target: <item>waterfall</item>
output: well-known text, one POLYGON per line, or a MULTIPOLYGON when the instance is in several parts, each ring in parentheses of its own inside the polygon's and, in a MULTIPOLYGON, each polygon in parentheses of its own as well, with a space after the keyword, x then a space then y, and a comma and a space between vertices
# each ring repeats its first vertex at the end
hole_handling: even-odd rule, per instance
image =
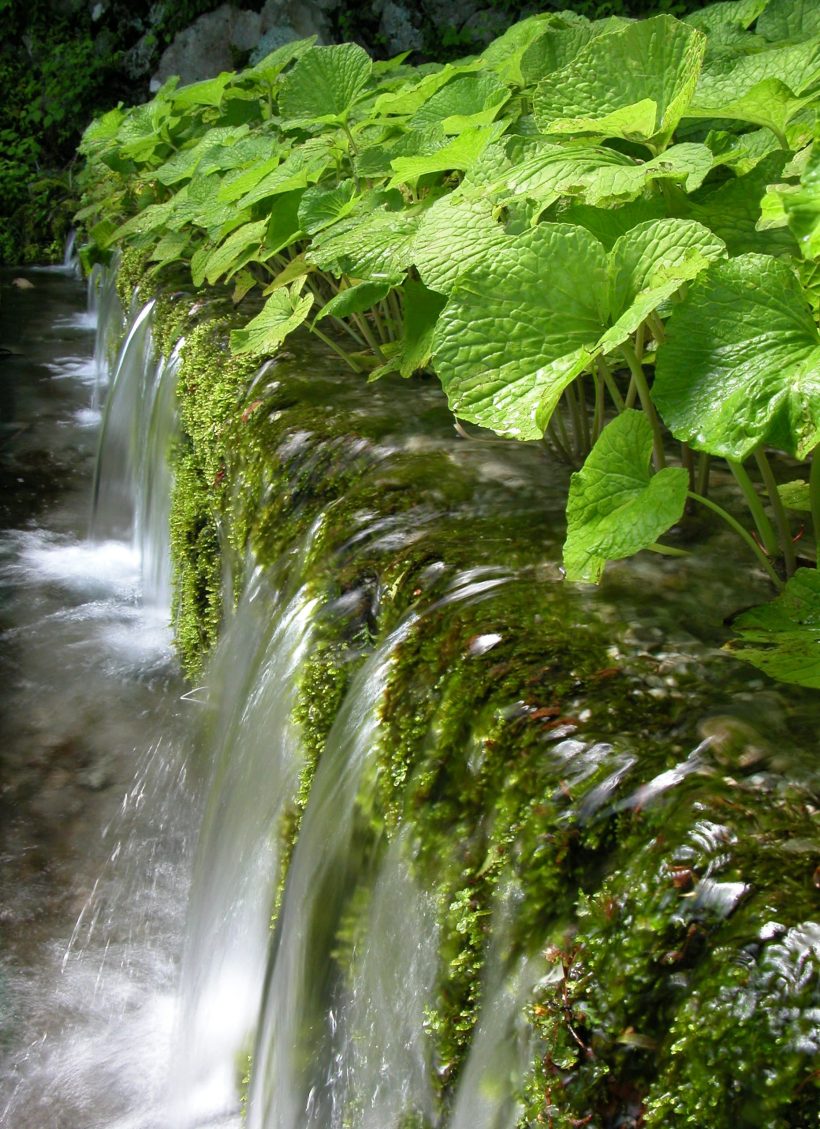
MULTIPOLYGON (((533 446, 455 440, 434 389, 400 383, 358 387, 327 360, 307 353, 264 367, 207 435, 225 435, 219 461, 209 448, 205 482, 225 556, 221 640, 185 699, 197 718, 188 775, 204 798, 181 963, 166 1115, 175 1129, 239 1125, 243 1101, 248 1129, 511 1129, 530 1124, 632 1123, 645 1115, 655 1127, 702 1110, 681 1075, 677 1048, 696 1038, 725 1094, 739 1055, 752 1073, 779 1051, 805 1062, 809 979, 773 977, 766 952, 790 927, 809 938, 803 887, 788 908, 751 897, 772 882, 754 847, 757 823, 771 821, 773 842, 807 836, 802 740, 811 743, 811 710, 797 691, 786 706, 749 689, 746 673, 720 665, 698 585, 655 599, 665 564, 626 563, 609 590, 593 593, 561 585, 554 561, 561 471, 548 471, 533 446), (736 1019, 733 970, 743 965, 747 1024, 736 1019), (711 1037, 696 1016, 700 999, 722 1018, 711 1037), (765 727, 778 728, 789 758, 766 752, 765 727), (742 1050, 721 1058, 734 1037, 742 1050)), ((193 356, 153 357, 151 302, 132 311, 106 396, 95 497, 94 535, 132 537, 153 601, 166 608, 171 587, 165 533, 169 522, 177 377, 193 356)), ((94 283, 103 336, 117 313, 105 278, 94 283)), ((787 1084, 770 1109, 804 1101, 787 1084)), ((180 396, 198 384, 186 369, 180 396)))
MULTIPOLYGON (((97 540, 130 538, 140 561, 144 600, 162 610, 170 607, 170 552, 168 546, 172 484, 169 447, 177 431, 175 416, 175 387, 179 363, 178 348, 167 358, 155 358, 151 330, 153 301, 133 310, 105 397, 93 497, 92 536, 97 540)), ((106 342, 111 333, 110 322, 117 322, 117 308, 104 280, 95 290, 105 298, 98 311, 98 341, 106 342)))

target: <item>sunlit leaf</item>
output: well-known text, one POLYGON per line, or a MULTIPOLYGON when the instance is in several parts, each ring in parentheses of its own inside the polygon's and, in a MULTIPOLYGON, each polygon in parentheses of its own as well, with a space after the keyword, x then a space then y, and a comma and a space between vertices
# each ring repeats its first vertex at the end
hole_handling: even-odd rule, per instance
POLYGON ((282 82, 279 97, 280 112, 286 120, 297 121, 305 120, 322 122, 345 119, 358 96, 368 84, 372 69, 372 61, 366 52, 356 44, 346 43, 332 46, 315 46, 306 51, 282 82))
POLYGON ((650 546, 682 517, 688 492, 688 474, 683 468, 666 468, 652 475, 649 469, 653 442, 652 429, 645 415, 636 411, 625 411, 605 427, 580 471, 572 475, 567 506, 567 532, 563 557, 567 580, 598 583, 607 561, 622 559, 650 546))
POLYGON ((482 265, 458 278, 438 323, 433 343, 433 362, 455 415, 520 439, 540 437, 543 430, 536 421, 536 410, 546 395, 558 397, 577 372, 578 352, 595 342, 606 319, 606 252, 600 243, 584 229, 562 225, 540 225, 488 255, 482 265))
POLYGON ((540 129, 547 134, 584 132, 645 142, 656 148, 664 147, 687 108, 698 80, 706 39, 700 32, 666 15, 632 23, 611 34, 591 40, 566 67, 550 75, 537 86, 533 99, 533 112, 540 129))
POLYGON ((658 352, 653 397, 667 425, 675 436, 699 450, 741 461, 763 442, 803 459, 820 440, 820 335, 795 274, 785 263, 763 255, 746 255, 715 264, 697 280, 667 322, 667 339, 658 352))
POLYGON ((300 296, 300 283, 296 282, 288 289, 283 288, 276 290, 268 299, 260 313, 243 328, 231 331, 230 340, 232 352, 236 354, 248 353, 258 355, 273 354, 291 332, 305 321, 313 304, 313 295, 300 296))

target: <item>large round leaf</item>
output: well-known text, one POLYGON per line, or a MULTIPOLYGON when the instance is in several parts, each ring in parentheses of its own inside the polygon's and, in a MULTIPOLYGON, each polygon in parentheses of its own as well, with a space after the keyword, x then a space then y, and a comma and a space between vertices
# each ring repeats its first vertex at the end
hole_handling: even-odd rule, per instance
POLYGON ((596 342, 605 319, 607 257, 603 246, 583 228, 557 224, 538 226, 492 252, 479 267, 458 278, 439 320, 433 342, 433 362, 455 415, 520 439, 538 438, 543 432, 535 418, 538 405, 547 397, 553 404, 579 370, 579 355, 596 342))
POLYGON ((536 89, 533 99, 533 112, 539 127, 544 133, 592 133, 644 142, 658 149, 664 148, 689 104, 699 76, 706 40, 702 33, 668 16, 660 16, 625 26, 623 30, 595 39, 582 48, 570 64, 545 78, 536 89))
POLYGON ((653 443, 652 429, 645 415, 636 411, 627 411, 614 419, 602 432, 581 470, 572 476, 567 506, 568 531, 564 547, 564 567, 569 580, 598 582, 607 561, 625 558, 651 545, 682 517, 687 495, 689 477, 683 468, 666 468, 651 476, 649 469, 653 443))
POLYGON ((327 121, 344 119, 358 95, 368 83, 372 70, 372 61, 363 48, 350 43, 324 47, 313 47, 306 51, 283 81, 279 98, 280 111, 284 118, 296 121, 308 120, 327 121))
POLYGON ((757 445, 765 442, 803 459, 820 440, 820 336, 795 275, 787 264, 767 256, 750 254, 717 264, 699 278, 667 323, 667 342, 659 349, 653 395, 662 417, 675 436, 698 449, 734 460, 744 459, 757 445))

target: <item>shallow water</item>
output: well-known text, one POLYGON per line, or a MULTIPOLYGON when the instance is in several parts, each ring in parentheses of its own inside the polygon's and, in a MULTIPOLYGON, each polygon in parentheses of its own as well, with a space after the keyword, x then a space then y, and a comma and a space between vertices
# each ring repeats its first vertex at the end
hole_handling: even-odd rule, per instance
POLYGON ((95 408, 94 319, 87 314, 85 288, 69 271, 22 271, 32 289, 18 289, 2 276, 3 411, 0 432, 2 489, 0 547, 0 774, 0 1123, 14 1129, 168 1128, 163 1111, 194 812, 181 735, 195 707, 185 701, 172 652, 167 609, 142 606, 139 554, 126 541, 88 539, 90 495, 99 419, 95 408))

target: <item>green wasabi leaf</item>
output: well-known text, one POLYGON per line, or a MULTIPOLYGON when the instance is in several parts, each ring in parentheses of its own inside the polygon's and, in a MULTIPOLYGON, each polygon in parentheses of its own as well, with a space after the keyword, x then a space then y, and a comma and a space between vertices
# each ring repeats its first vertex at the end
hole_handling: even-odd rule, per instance
POLYGON ((689 104, 699 76, 706 40, 700 32, 667 16, 659 16, 631 24, 608 35, 591 40, 566 67, 550 75, 537 86, 533 98, 533 113, 540 130, 547 134, 584 132, 642 142, 657 150, 665 146, 689 104))
POLYGON ((761 202, 769 184, 781 180, 786 154, 778 150, 758 163, 750 172, 730 180, 716 188, 704 187, 686 202, 688 215, 714 231, 726 244, 731 255, 739 255, 745 253, 794 254, 796 247, 790 231, 760 232, 757 227, 761 209, 761 202))
MULTIPOLYGON (((304 188, 310 183, 319 179, 333 161, 326 139, 312 139, 292 151, 285 160, 257 182, 252 189, 238 200, 237 208, 248 208, 264 199, 282 194, 300 188, 304 188)), ((228 197, 236 199, 234 185, 225 194, 226 202, 228 197)))
POLYGON ((300 223, 299 214, 305 191, 301 189, 294 189, 276 197, 270 214, 264 248, 264 254, 260 254, 258 261, 264 261, 293 243, 303 234, 300 223))
POLYGON ((529 47, 555 24, 563 26, 562 20, 551 13, 541 13, 522 20, 514 24, 487 46, 481 54, 481 60, 504 81, 520 85, 524 84, 521 71, 521 60, 529 47))
POLYGON ((417 111, 456 76, 470 74, 479 70, 485 65, 481 59, 470 62, 455 64, 447 64, 434 72, 423 77, 417 82, 396 92, 385 93, 377 98, 375 105, 375 112, 380 115, 411 115, 417 111))
POLYGON ((793 97, 810 92, 820 77, 820 36, 806 42, 738 56, 729 66, 720 58, 701 73, 697 85, 686 114, 690 115, 700 111, 707 113, 735 103, 764 81, 777 80, 787 88, 793 97))
MULTIPOLYGON (((244 224, 233 232, 221 245, 210 253, 202 268, 202 278, 212 285, 223 276, 229 278, 250 260, 245 257, 258 249, 264 237, 267 227, 267 219, 256 222, 244 224)), ((201 285, 201 279, 198 283, 194 278, 194 285, 201 285)))
POLYGON ((751 171, 763 160, 778 148, 778 141, 769 128, 763 128, 739 134, 725 130, 712 130, 706 135, 705 143, 712 153, 714 166, 723 165, 731 169, 738 176, 742 176, 751 171))
POLYGON ((807 165, 798 186, 782 190, 780 194, 784 215, 804 258, 811 261, 820 257, 820 141, 814 141, 807 165))
POLYGON ((759 18, 755 29, 757 34, 774 43, 795 39, 804 39, 820 35, 820 9, 815 0, 769 0, 759 18))
POLYGON ((820 571, 802 567, 791 577, 781 595, 771 602, 746 611, 736 619, 733 625, 738 637, 725 646, 735 657, 751 664, 777 680, 812 688, 820 688, 820 571))
POLYGON ((154 248, 149 257, 149 261, 155 264, 154 270, 158 271, 167 264, 188 256, 190 252, 190 235, 185 232, 168 232, 154 248))
POLYGON ((742 121, 771 129, 784 148, 788 147, 785 135, 788 123, 807 105, 814 99, 812 95, 797 97, 783 81, 774 77, 766 77, 737 96, 727 95, 725 89, 712 87, 699 93, 697 101, 690 104, 685 116, 697 118, 717 118, 742 121))
POLYGON ((368 146, 355 158, 354 168, 359 176, 369 178, 388 177, 393 173, 392 162, 394 158, 405 157, 428 156, 451 142, 438 123, 424 130, 412 130, 376 145, 368 146))
POLYGON ((309 235, 314 235, 339 219, 349 214, 360 198, 353 179, 342 180, 331 188, 321 185, 317 185, 306 190, 303 195, 299 210, 299 222, 302 229, 309 235))
POLYGON ((448 295, 458 274, 490 258, 510 241, 502 226, 494 220, 492 203, 485 199, 466 199, 451 193, 435 202, 422 216, 413 244, 413 261, 426 287, 448 295))
POLYGON ((433 345, 433 364, 455 415, 519 439, 539 438, 544 429, 536 422, 536 408, 549 398, 556 402, 563 390, 584 366, 585 349, 596 341, 606 317, 607 262, 604 247, 586 231, 575 226, 543 224, 509 241, 478 268, 458 278, 437 324, 433 345))
POLYGON ((653 442, 651 424, 642 412, 627 410, 604 428, 581 469, 571 477, 567 509, 567 533, 563 556, 567 580, 598 583, 607 561, 622 559, 650 546, 682 517, 688 492, 688 475, 684 469, 668 467, 653 475, 649 471, 653 442))
POLYGON ((669 148, 663 154, 648 161, 640 162, 607 147, 584 145, 545 145, 540 152, 506 171, 494 187, 498 189, 505 185, 512 193, 524 195, 538 202, 543 211, 561 197, 575 196, 595 206, 628 202, 640 196, 653 181, 668 180, 681 184, 687 192, 694 191, 703 181, 713 166, 712 152, 703 144, 685 143, 669 148))
POLYGON ((778 493, 782 502, 787 508, 799 512, 811 512, 810 484, 802 480, 795 480, 778 486, 778 493))
POLYGON ((197 82, 191 83, 176 89, 171 96, 170 101, 175 111, 184 113, 197 107, 206 106, 219 107, 222 101, 225 89, 235 76, 230 72, 223 72, 216 77, 197 82))
POLYGON ((712 262, 726 256, 725 244, 709 230, 694 221, 667 218, 647 222, 634 227, 617 240, 610 254, 608 269, 609 282, 608 295, 609 316, 613 324, 601 337, 596 347, 596 352, 608 352, 624 342, 659 305, 679 290, 682 284, 692 280, 712 262))
POLYGON ((650 220, 666 218, 667 212, 665 204, 659 196, 646 199, 640 199, 617 207, 607 208, 594 207, 584 204, 575 204, 561 212, 561 220, 568 224, 582 226, 592 233, 606 248, 610 249, 620 237, 633 228, 650 220))
POLYGON ((317 314, 315 319, 317 323, 328 316, 344 318, 352 314, 368 310, 387 295, 401 280, 398 276, 380 281, 367 281, 357 283, 342 290, 328 301, 317 314))
POLYGON ((288 64, 301 57, 310 48, 315 44, 317 37, 314 35, 303 39, 288 42, 273 50, 253 66, 240 72, 239 79, 244 82, 252 82, 261 80, 271 82, 288 64))
POLYGON ((413 373, 426 367, 430 361, 435 327, 446 300, 442 295, 422 284, 408 278, 403 285, 404 313, 399 372, 405 378, 410 377, 413 373))
POLYGON ((653 397, 665 422, 675 436, 697 449, 734 460, 742 460, 763 442, 803 459, 820 441, 820 336, 798 281, 788 265, 771 257, 751 254, 715 264, 697 280, 667 322, 667 340, 658 350, 653 397))
POLYGON ((446 133, 456 133, 472 125, 490 124, 510 95, 509 88, 489 72, 458 76, 430 97, 411 117, 408 124, 412 129, 424 129, 439 123, 446 133))
POLYGON ((549 28, 523 52, 520 64, 521 83, 528 86, 537 83, 549 75, 569 65, 594 36, 593 24, 589 23, 579 23, 567 28, 549 28))
POLYGON ((346 43, 323 47, 312 47, 305 52, 282 82, 279 95, 279 107, 283 118, 291 123, 305 120, 321 122, 344 121, 357 98, 368 84, 372 69, 372 61, 366 52, 356 44, 346 43))
POLYGON ((412 245, 421 215, 408 211, 396 211, 377 205, 370 209, 366 196, 360 205, 360 212, 338 221, 314 237, 307 255, 307 261, 338 276, 345 275, 365 280, 380 279, 400 274, 412 263, 412 245))
POLYGON ((300 296, 301 283, 297 282, 290 287, 276 290, 268 299, 260 313, 243 328, 231 331, 230 338, 231 351, 235 354, 247 353, 256 355, 273 354, 290 333, 305 321, 313 304, 313 295, 300 296))
POLYGON ((506 123, 502 121, 491 125, 469 128, 429 155, 423 156, 394 158, 391 163, 394 174, 388 184, 388 188, 407 183, 429 173, 457 170, 467 170, 478 158, 487 146, 499 138, 506 128, 506 123))
POLYGON ((177 192, 172 201, 173 207, 166 221, 169 228, 173 230, 180 230, 190 224, 213 231, 218 231, 222 225, 236 219, 238 207, 222 202, 217 194, 222 180, 216 173, 210 176, 196 177, 177 192))
POLYGON ((724 26, 733 26, 744 30, 749 28, 771 0, 719 0, 719 2, 710 4, 697 11, 691 12, 684 17, 684 21, 708 33, 714 33, 724 26))

